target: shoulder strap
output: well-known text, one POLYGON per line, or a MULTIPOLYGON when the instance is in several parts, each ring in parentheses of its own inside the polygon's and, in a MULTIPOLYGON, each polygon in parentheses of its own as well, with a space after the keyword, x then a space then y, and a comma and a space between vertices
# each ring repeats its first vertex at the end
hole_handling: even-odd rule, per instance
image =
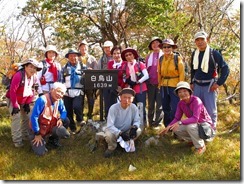
POLYGON ((210 55, 214 64, 215 70, 218 66, 218 65, 215 60, 213 54, 214 49, 210 48, 210 55))
POLYGON ((46 73, 47 69, 47 64, 45 60, 42 60, 43 67, 42 70, 42 76, 46 73))
POLYGON ((163 55, 161 57, 160 55, 159 61, 159 65, 161 70, 161 67, 164 55, 163 55))
POLYGON ((174 58, 175 70, 178 70, 178 54, 174 53, 174 58))

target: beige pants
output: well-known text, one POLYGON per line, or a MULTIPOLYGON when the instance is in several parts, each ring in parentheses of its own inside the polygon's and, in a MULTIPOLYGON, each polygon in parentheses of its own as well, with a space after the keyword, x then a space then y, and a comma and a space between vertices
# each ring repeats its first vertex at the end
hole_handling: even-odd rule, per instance
POLYGON ((200 138, 198 132, 198 128, 197 123, 193 123, 195 124, 184 125, 180 125, 177 131, 174 131, 175 134, 180 138, 190 142, 191 141, 192 141, 194 146, 196 147, 194 148, 200 148, 204 146, 205 145, 204 140, 200 138))
MULTIPOLYGON (((106 129, 105 132, 105 139, 108 145, 108 149, 111 150, 115 150, 117 146, 117 142, 118 136, 117 136, 109 131, 109 130, 106 129)), ((140 128, 138 128, 137 131, 137 137, 133 140, 135 140, 140 136, 142 132, 140 128)), ((130 131, 129 129, 128 132, 130 131)))
POLYGON ((27 115, 22 106, 20 108, 20 112, 17 114, 11 115, 12 111, 13 108, 11 103, 9 99, 7 99, 7 106, 8 106, 11 118, 11 129, 12 139, 14 143, 21 142, 23 141, 21 140, 28 140, 29 138, 29 131, 28 133, 29 127, 29 121, 31 113, 31 110, 27 115))

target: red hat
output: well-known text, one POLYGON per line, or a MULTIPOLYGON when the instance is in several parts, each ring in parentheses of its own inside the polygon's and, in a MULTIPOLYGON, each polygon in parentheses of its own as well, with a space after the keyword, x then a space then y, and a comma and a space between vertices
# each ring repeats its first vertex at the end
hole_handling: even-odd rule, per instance
POLYGON ((131 52, 134 56, 135 59, 138 59, 139 56, 136 50, 132 48, 126 48, 126 49, 122 51, 121 56, 122 60, 125 61, 126 61, 125 55, 127 52, 131 52))

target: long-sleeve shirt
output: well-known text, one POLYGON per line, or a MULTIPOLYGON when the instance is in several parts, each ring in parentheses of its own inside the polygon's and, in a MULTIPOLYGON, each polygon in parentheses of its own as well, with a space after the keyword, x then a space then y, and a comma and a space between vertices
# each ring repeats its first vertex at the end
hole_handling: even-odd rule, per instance
MULTIPOLYGON (((31 122, 31 126, 34 132, 38 132, 40 128, 39 129, 39 125, 38 121, 39 117, 42 113, 45 107, 46 102, 47 104, 46 99, 44 95, 40 97, 35 101, 35 104, 33 108, 30 120, 31 122)), ((64 103, 62 99, 60 99, 59 102, 58 106, 58 110, 60 114, 60 119, 65 120, 67 116, 67 112, 65 108, 64 103)), ((53 102, 52 105, 54 105, 53 102)))
MULTIPOLYGON (((191 83, 193 83, 193 80, 194 78, 198 80, 211 80, 213 77, 213 75, 215 68, 214 62, 212 57, 211 56, 211 52, 212 52, 214 59, 218 66, 218 70, 217 71, 219 75, 218 76, 217 83, 219 86, 223 84, 226 80, 229 74, 229 67, 225 61, 224 60, 222 56, 218 51, 210 49, 209 65, 208 69, 209 67, 208 73, 203 72, 201 68, 201 65, 204 54, 205 51, 200 51, 199 54, 198 59, 199 63, 198 65, 198 69, 196 70, 193 69, 193 62, 191 64, 191 83)), ((210 81, 209 83, 204 83, 198 85, 209 85, 210 81)), ((194 53, 193 51, 192 60, 193 60, 193 57, 194 53)))
POLYGON ((212 125, 212 121, 210 116, 207 111, 200 98, 197 97, 192 95, 190 98, 190 103, 188 104, 184 101, 182 100, 178 103, 177 108, 175 115, 175 117, 169 125, 171 125, 179 121, 181 121, 183 125, 185 125, 197 123, 207 122, 211 125, 212 125), (186 119, 182 119, 184 113, 185 117, 186 115, 186 119))
POLYGON ((184 64, 180 56, 178 56, 178 71, 176 68, 174 60, 174 55, 173 53, 168 56, 164 55, 163 59, 161 63, 162 64, 158 64, 158 76, 159 86, 163 86, 176 87, 178 83, 178 82, 186 80, 185 79, 185 75, 184 64))
POLYGON ((138 129, 140 126, 140 120, 138 108, 135 104, 132 103, 130 106, 125 109, 122 108, 120 102, 117 103, 112 105, 109 110, 107 120, 107 125, 106 129, 110 130, 109 131, 117 136, 121 131, 123 132, 129 130, 131 126, 135 125, 138 129))

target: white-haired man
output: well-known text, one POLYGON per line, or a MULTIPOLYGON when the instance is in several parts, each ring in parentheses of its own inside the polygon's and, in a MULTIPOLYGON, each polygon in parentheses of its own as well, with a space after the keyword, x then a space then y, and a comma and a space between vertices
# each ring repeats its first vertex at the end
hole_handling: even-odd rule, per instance
POLYGON ((57 82, 55 82, 50 92, 38 98, 35 103, 30 120, 30 135, 31 145, 33 150, 35 154, 40 155, 44 155, 47 151, 45 144, 45 138, 49 138, 48 144, 55 148, 60 146, 59 142, 59 138, 69 138, 70 134, 66 129, 69 123, 69 119, 67 117, 67 113, 62 98, 66 91, 66 88, 64 84, 57 82))

